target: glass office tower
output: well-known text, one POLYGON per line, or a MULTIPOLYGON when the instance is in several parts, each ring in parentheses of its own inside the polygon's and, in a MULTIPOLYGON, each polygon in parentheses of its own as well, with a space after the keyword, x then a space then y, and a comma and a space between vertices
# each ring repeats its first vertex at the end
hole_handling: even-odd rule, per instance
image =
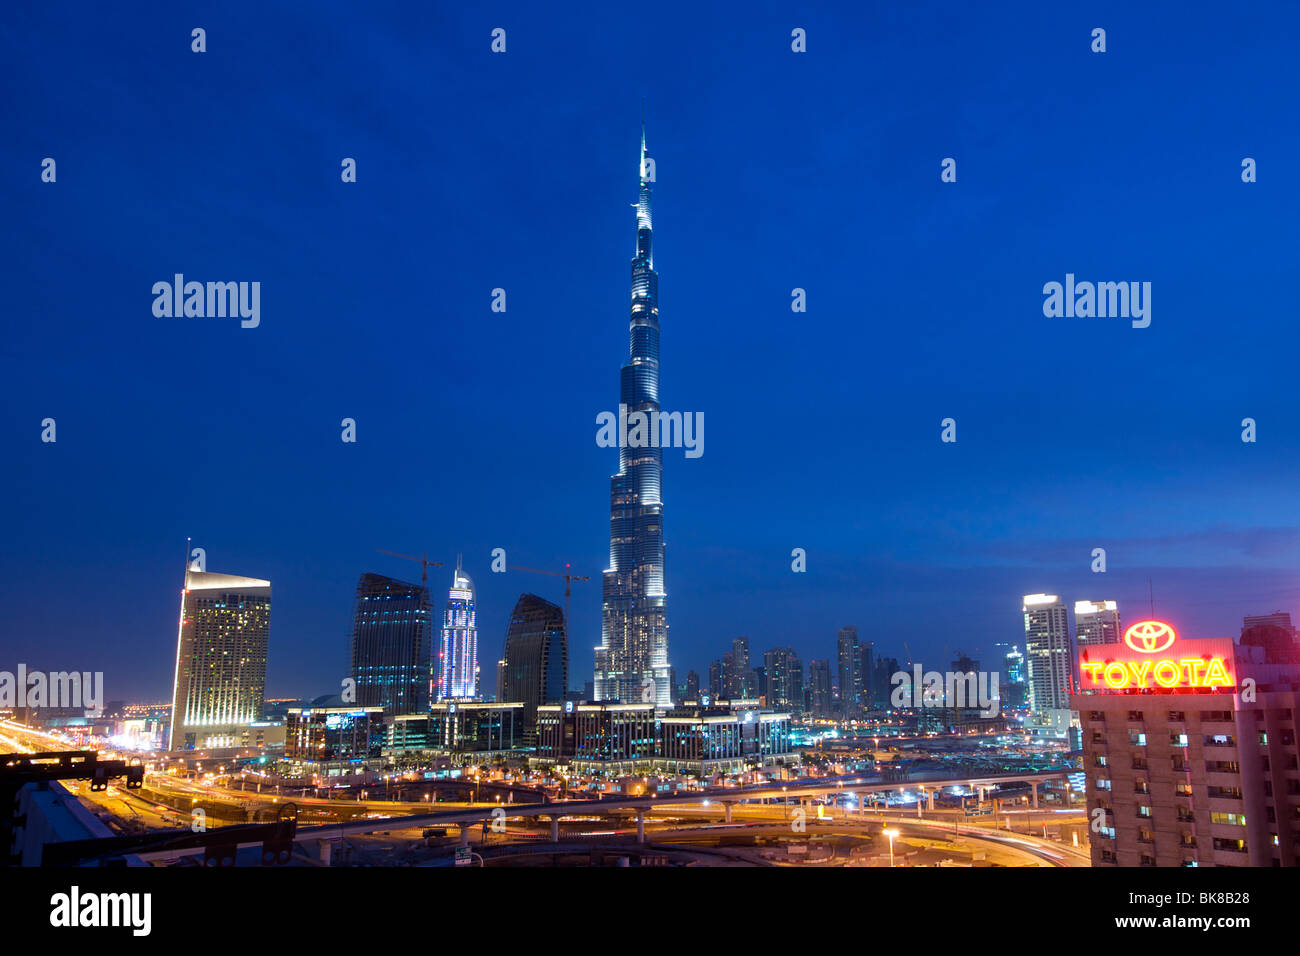
POLYGON ((380 706, 387 715, 415 713, 427 710, 432 642, 431 602, 427 587, 365 572, 359 579, 351 645, 350 674, 356 682, 356 703, 360 706, 380 706))

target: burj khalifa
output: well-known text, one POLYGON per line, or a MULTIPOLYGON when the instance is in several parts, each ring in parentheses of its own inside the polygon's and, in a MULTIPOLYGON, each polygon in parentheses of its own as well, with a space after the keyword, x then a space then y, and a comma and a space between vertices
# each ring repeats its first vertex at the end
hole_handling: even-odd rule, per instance
MULTIPOLYGON (((595 651, 594 694, 598 701, 620 700, 626 703, 652 703, 664 707, 672 706, 664 580, 664 556, 661 447, 631 447, 623 437, 626 430, 620 426, 619 470, 611 479, 610 524, 610 564, 603 577, 602 641, 595 651)), ((658 279, 653 260, 651 198, 654 166, 647 155, 643 107, 636 227, 636 249, 631 264, 629 357, 620 374, 620 422, 638 410, 654 421, 659 415, 659 358, 658 279)))

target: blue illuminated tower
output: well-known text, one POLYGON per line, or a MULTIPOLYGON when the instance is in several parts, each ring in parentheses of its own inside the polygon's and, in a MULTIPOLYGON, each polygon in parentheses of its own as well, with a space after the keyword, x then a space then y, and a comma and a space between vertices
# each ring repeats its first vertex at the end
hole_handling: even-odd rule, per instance
MULTIPOLYGON (((671 706, 672 692, 669 672, 664 571, 663 509, 661 493, 662 457, 661 447, 630 447, 620 439, 618 473, 611 477, 611 528, 610 565, 603 576, 602 641, 595 651, 594 692, 596 699, 671 706)), ((658 278, 653 266, 651 196, 653 165, 647 155, 643 107, 636 227, 636 251, 631 263, 630 352, 620 376, 620 417, 639 411, 655 417, 659 412, 659 361, 658 278)))

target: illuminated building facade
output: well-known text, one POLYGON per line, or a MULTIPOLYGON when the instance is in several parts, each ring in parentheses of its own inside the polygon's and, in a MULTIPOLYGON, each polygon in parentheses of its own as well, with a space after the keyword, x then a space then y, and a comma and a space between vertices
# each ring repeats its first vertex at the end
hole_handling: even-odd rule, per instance
POLYGON ((427 713, 399 715, 389 720, 385 750, 388 755, 399 757, 404 754, 436 754, 452 756, 458 764, 466 764, 495 759, 514 752, 523 745, 520 732, 523 704, 449 700, 433 704, 427 713))
POLYGON ((1017 645, 1003 643, 995 646, 1000 647, 1010 647, 1003 656, 1004 685, 1001 692, 1004 707, 1023 707, 1027 700, 1027 691, 1024 656, 1017 645))
POLYGON ((285 759, 301 769, 333 776, 378 765, 384 740, 384 716, 382 707, 343 706, 345 707, 326 707, 289 708, 286 717, 285 759))
POLYGON ((169 750, 206 750, 244 746, 252 726, 261 722, 263 714, 271 596, 270 581, 187 568, 181 604, 174 682, 169 750))
POLYGON ((744 706, 745 702, 736 702, 733 706, 721 700, 712 706, 688 706, 675 708, 658 721, 654 768, 673 773, 692 773, 698 775, 735 771, 775 764, 795 762, 790 739, 791 714, 744 706))
POLYGON ((563 702, 567 688, 568 656, 564 616, 560 607, 536 595, 522 594, 514 607, 507 633, 498 696, 502 701, 523 702, 524 734, 530 744, 536 742, 536 710, 540 704, 563 702))
POLYGON ((1080 648, 1081 691, 1070 702, 1080 712, 1089 815, 1101 809, 1105 825, 1089 834, 1093 866, 1295 866, 1300 853, 1300 792, 1295 717, 1300 700, 1300 667, 1269 659, 1264 648, 1234 645, 1231 639, 1182 640, 1168 623, 1149 621, 1130 626, 1122 642, 1080 648), (1246 678, 1254 682, 1251 694, 1238 693, 1246 678))
POLYGON ((654 704, 580 704, 544 705, 539 708, 537 762, 544 765, 565 765, 580 771, 616 773, 652 770, 701 775, 798 761, 790 743, 791 714, 761 709, 757 700, 706 701, 675 707, 657 718, 654 704))
MULTIPOLYGON (((669 670, 664 569, 663 503, 661 494, 662 450, 659 446, 633 447, 623 440, 620 426, 619 470, 611 479, 610 563, 603 576, 601 644, 595 649, 594 690, 595 700, 652 703, 664 708, 671 704, 673 692, 669 670)), ((650 160, 646 151, 644 121, 642 125, 638 201, 636 205, 636 250, 631 266, 630 357, 620 376, 620 418, 638 412, 657 418, 660 410, 659 357, 658 278, 653 266, 650 160)))
POLYGON ((764 684, 763 693, 768 707, 801 711, 804 705, 803 668, 802 662, 792 647, 778 647, 764 653, 764 684))
POLYGON ((459 557, 445 611, 441 645, 437 665, 437 700, 475 698, 478 694, 477 630, 474 586, 472 580, 463 570, 459 557))
POLYGON ((351 675, 356 683, 355 703, 364 706, 378 705, 389 715, 416 712, 427 708, 432 638, 431 604, 427 587, 365 572, 359 580, 351 643, 351 675))
POLYGON ((630 704, 613 703, 577 704, 567 702, 559 705, 543 705, 538 708, 538 755, 544 762, 566 764, 580 770, 619 771, 651 766, 656 750, 656 724, 654 703, 630 704))

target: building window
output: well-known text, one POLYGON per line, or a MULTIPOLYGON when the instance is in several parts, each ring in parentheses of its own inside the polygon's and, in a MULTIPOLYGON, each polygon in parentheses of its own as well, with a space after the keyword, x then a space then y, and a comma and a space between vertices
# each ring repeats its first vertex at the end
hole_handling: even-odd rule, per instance
POLYGON ((1234 839, 1214 838, 1214 849, 1222 851, 1247 853, 1247 842, 1243 839, 1232 840, 1234 839))
POLYGON ((1225 825, 1242 826, 1246 826, 1246 819, 1245 814, 1225 812, 1211 812, 1211 820, 1212 824, 1225 825))

